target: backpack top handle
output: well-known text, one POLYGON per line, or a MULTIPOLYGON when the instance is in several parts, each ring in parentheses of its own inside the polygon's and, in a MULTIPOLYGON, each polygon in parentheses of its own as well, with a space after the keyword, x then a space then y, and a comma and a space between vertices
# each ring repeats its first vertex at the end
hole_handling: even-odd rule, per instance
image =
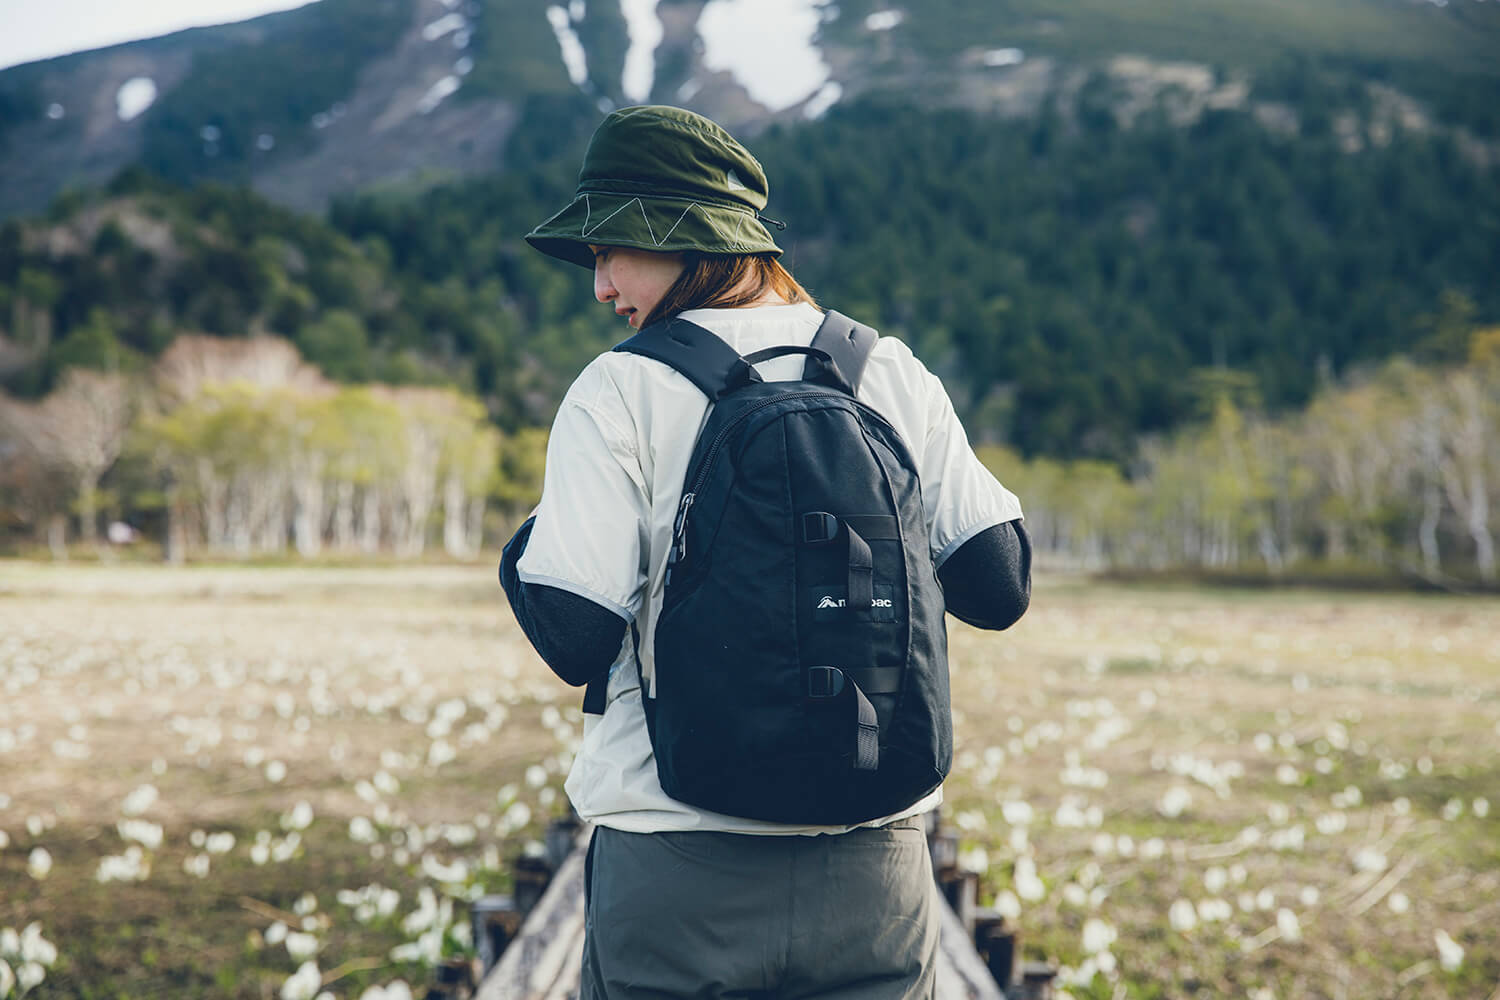
POLYGON ((743 358, 719 337, 696 323, 675 316, 652 324, 613 349, 618 352, 638 354, 662 362, 682 374, 713 402, 748 384, 763 381, 753 366, 771 358, 791 354, 808 355, 802 379, 829 385, 851 396, 855 395, 869 355, 878 337, 877 331, 829 309, 809 348, 789 345, 760 350, 743 358))
POLYGON ((767 348, 744 355, 729 374, 728 390, 732 391, 754 382, 763 381, 752 366, 778 357, 796 354, 808 355, 808 359, 803 375, 804 380, 830 385, 852 396, 854 392, 828 352, 815 346, 780 345, 767 348))

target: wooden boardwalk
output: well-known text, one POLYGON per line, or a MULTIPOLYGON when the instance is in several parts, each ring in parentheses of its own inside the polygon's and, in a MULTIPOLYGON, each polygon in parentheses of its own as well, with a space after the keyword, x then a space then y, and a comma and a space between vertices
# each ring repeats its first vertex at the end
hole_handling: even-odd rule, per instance
MULTIPOLYGON (((586 827, 575 839, 537 901, 513 933, 513 938, 478 987, 475 1000, 576 1000, 579 985, 584 929, 584 862, 589 831, 586 827)), ((984 961, 974 947, 971 930, 940 892, 942 922, 936 988, 937 1000, 1007 1000, 984 961)))

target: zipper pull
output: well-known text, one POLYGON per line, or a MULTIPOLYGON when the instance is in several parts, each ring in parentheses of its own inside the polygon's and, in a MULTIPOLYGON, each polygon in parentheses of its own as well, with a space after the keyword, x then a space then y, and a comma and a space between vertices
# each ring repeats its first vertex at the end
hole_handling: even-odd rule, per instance
POLYGON ((673 531, 674 541, 682 535, 688 511, 696 501, 696 494, 690 491, 682 497, 677 515, 674 521, 673 531))
POLYGON ((689 492, 683 495, 673 526, 673 542, 668 562, 667 575, 669 581, 672 568, 684 558, 686 553, 685 524, 688 512, 696 500, 696 493, 689 492))

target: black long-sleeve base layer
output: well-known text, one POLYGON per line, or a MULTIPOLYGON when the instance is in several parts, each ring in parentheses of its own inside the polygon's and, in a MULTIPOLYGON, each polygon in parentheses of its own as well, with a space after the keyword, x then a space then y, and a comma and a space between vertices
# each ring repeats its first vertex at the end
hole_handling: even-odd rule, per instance
MULTIPOLYGON (((518 622, 541 657, 561 679, 573 686, 582 686, 605 672, 618 656, 628 623, 619 614, 579 595, 548 585, 523 583, 515 569, 529 540, 535 518, 524 522, 504 549, 498 574, 518 622)), ((1031 578, 1031 547, 1028 535, 1020 519, 989 527, 967 541, 944 562, 938 573, 948 612, 971 625, 990 630, 1004 629, 1017 622, 1029 605, 1031 578)))

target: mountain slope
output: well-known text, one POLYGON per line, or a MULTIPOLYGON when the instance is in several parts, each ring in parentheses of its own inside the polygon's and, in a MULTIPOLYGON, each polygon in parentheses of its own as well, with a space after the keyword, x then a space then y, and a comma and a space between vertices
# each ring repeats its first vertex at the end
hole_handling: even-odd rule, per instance
POLYGON ((373 185, 423 186, 520 162, 506 150, 519 120, 544 115, 561 135, 585 128, 605 108, 642 100, 688 105, 750 135, 771 124, 817 117, 833 104, 884 93, 924 107, 959 106, 986 113, 1035 116, 1055 97, 1074 99, 1092 71, 1104 69, 1117 84, 1117 102, 1174 88, 1226 103, 1287 96, 1260 92, 1267 73, 1293 59, 1348 81, 1352 100, 1372 80, 1415 95, 1430 118, 1460 124, 1489 141, 1500 135, 1500 3, 1456 0, 1443 6, 1408 0, 1198 0, 1121 5, 1087 0, 1059 9, 1040 0, 931 0, 896 8, 880 0, 846 0, 836 5, 802 0, 662 0, 325 0, 307 7, 221 28, 200 29, 6 70, 0 81, 0 217, 39 213, 64 186, 98 186, 125 166, 139 162, 170 179, 248 182, 284 205, 320 210, 333 195, 373 185))

